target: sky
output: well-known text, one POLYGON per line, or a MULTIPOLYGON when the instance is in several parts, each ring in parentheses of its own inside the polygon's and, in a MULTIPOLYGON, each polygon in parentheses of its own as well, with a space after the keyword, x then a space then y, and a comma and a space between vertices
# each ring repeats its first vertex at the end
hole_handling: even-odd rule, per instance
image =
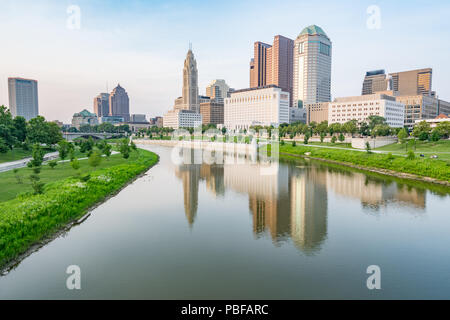
POLYGON ((450 101, 450 1, 330 1, 274 0, 184 1, 136 1, 62 0, 56 1, 0 0, 0 105, 8 105, 7 77, 22 77, 38 80, 39 112, 48 120, 59 120, 69 124, 73 114, 84 109, 93 110, 93 98, 101 92, 111 91, 118 83, 127 90, 130 100, 130 112, 152 117, 163 114, 173 106, 174 99, 181 95, 183 64, 190 42, 197 61, 200 94, 205 94, 206 87, 213 79, 224 79, 230 87, 237 89, 249 87, 249 62, 253 54, 253 42, 258 41, 272 43, 274 36, 278 34, 295 39, 304 27, 315 24, 323 28, 332 41, 332 98, 360 94, 365 71, 384 68, 388 73, 428 67, 433 68, 433 88, 442 99, 450 101))

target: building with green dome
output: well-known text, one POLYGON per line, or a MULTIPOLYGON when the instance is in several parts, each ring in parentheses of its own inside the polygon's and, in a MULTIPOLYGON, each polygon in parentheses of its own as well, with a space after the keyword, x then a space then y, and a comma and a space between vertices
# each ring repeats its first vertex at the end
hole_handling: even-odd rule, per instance
POLYGON ((323 29, 316 25, 311 25, 302 30, 294 42, 293 101, 296 106, 302 108, 309 104, 331 101, 331 72, 332 50, 332 43, 330 39, 323 29))

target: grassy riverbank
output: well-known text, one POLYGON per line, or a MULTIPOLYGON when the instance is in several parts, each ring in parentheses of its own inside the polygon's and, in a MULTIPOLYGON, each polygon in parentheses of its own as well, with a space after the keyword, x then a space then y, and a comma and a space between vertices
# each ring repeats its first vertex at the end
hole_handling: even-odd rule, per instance
MULTIPOLYGON (((15 148, 12 150, 7 151, 9 152, 4 153, 0 153, 0 163, 10 162, 13 161, 20 160, 26 158, 31 157, 32 153, 32 150, 25 150, 22 148, 15 148)), ((46 148, 45 147, 44 152, 52 152, 56 150, 50 148, 46 148)))
POLYGON ((417 158, 410 160, 403 156, 362 152, 356 151, 319 148, 300 146, 293 147, 290 143, 280 146, 280 153, 295 155, 303 155, 308 151, 310 157, 340 162, 340 163, 349 164, 370 168, 383 169, 425 177, 429 177, 435 179, 443 181, 450 182, 450 163, 446 161, 424 158, 417 158))
MULTIPOLYGON (((0 203, 0 268, 8 262, 26 251, 34 244, 49 237, 69 223, 83 216, 89 208, 103 200, 110 195, 119 190, 131 180, 158 162, 158 155, 145 150, 138 150, 138 152, 133 152, 127 160, 123 159, 114 165, 90 171, 91 178, 86 182, 82 182, 79 178, 70 177, 47 184, 44 193, 39 195, 20 195, 15 199, 0 203)), ((109 162, 115 162, 112 158, 109 162)))

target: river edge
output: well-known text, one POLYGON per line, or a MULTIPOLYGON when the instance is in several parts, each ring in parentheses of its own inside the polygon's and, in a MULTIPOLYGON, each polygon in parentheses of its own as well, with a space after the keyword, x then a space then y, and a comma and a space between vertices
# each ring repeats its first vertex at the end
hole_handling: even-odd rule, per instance
POLYGON ((333 164, 356 169, 394 177, 402 179, 413 180, 429 183, 438 184, 446 187, 450 187, 450 182, 433 178, 395 171, 393 170, 377 168, 358 165, 346 162, 309 156, 305 155, 286 153, 280 152, 280 155, 284 156, 283 155, 296 158, 300 158, 311 159, 333 164))
MULTIPOLYGON (((52 241, 66 234, 74 227, 82 223, 88 219, 92 211, 119 193, 128 186, 134 182, 138 179, 146 175, 149 170, 159 163, 160 159, 159 155, 153 152, 157 157, 157 161, 125 183, 125 184, 116 190, 109 194, 80 213, 80 217, 73 219, 67 223, 54 233, 52 235, 45 237, 32 245, 24 252, 8 262, 0 268, 0 277, 6 276, 12 271, 19 266, 21 262, 34 253, 38 251, 46 245, 52 241)), ((150 150, 142 149, 148 151, 150 150)))

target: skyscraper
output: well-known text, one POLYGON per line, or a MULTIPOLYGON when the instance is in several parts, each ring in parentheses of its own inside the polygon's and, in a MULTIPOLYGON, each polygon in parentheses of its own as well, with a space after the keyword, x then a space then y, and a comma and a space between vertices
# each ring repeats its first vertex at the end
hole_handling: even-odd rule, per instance
POLYGON ((122 88, 119 83, 116 88, 114 88, 109 97, 109 105, 110 109, 109 114, 112 116, 119 116, 123 117, 125 122, 129 122, 130 118, 129 105, 129 98, 127 93, 124 88, 122 88))
POLYGON ((410 95, 424 95, 429 96, 433 95, 432 89, 432 68, 425 68, 427 69, 422 69, 400 72, 390 74, 392 81, 392 89, 395 95, 401 96, 410 95))
POLYGON ((321 102, 326 102, 331 100, 331 68, 332 44, 329 38, 321 28, 315 25, 312 25, 303 29, 296 39, 294 46, 294 69, 293 92, 293 99, 294 105, 302 107, 306 104, 321 102))
POLYGON ((8 78, 9 106, 11 113, 13 117, 20 116, 24 117, 27 121, 38 116, 39 111, 38 108, 38 94, 37 81, 35 80, 19 78, 8 78))
POLYGON ((210 99, 214 99, 214 101, 219 103, 223 103, 225 98, 228 96, 229 89, 230 89, 228 85, 226 84, 225 80, 219 79, 215 80, 213 80, 206 88, 206 96, 210 97, 210 99))
POLYGON ((368 71, 365 76, 362 88, 362 95, 366 95, 373 94, 379 92, 387 91, 389 87, 389 80, 386 75, 385 70, 375 70, 373 71, 368 71))
POLYGON ((196 61, 193 53, 190 48, 184 61, 183 76, 183 89, 182 94, 183 108, 199 113, 198 88, 198 73, 196 61))
POLYGON ((94 112, 100 119, 100 117, 109 116, 110 111, 109 102, 109 93, 101 93, 96 97, 94 99, 94 112))
POLYGON ((280 35, 275 35, 273 45, 266 44, 261 42, 254 42, 254 56, 251 60, 250 65, 250 88, 262 87, 269 85, 275 85, 281 88, 285 92, 289 92, 290 96, 292 96, 293 83, 293 52, 294 42, 293 40, 280 35))

